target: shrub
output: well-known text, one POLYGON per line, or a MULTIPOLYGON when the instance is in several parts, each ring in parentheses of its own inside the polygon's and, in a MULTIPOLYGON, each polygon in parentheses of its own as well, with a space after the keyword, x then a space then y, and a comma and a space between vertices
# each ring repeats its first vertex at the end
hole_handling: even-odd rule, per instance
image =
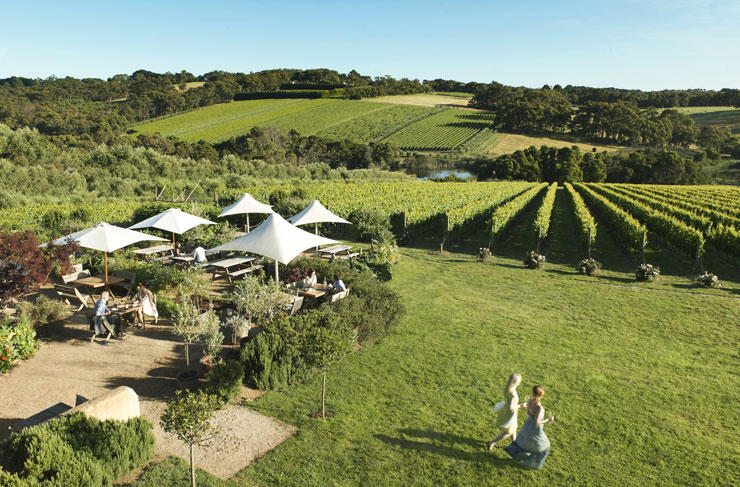
POLYGON ((347 219, 353 223, 353 228, 359 240, 370 241, 381 236, 386 232, 390 233, 391 227, 389 216, 383 212, 370 210, 357 210, 350 215, 347 219))
POLYGON ((241 353, 240 359, 243 366, 247 383, 262 390, 270 390, 301 381, 307 376, 307 368, 301 359, 295 343, 291 343, 276 333, 261 332, 254 339, 247 343, 241 353))
POLYGON ((25 301, 19 303, 18 308, 21 315, 27 317, 31 326, 35 330, 50 333, 58 331, 62 322, 69 314, 65 303, 59 300, 51 299, 42 294, 38 296, 35 302, 25 301))
POLYGON ((491 256, 491 252, 489 248, 485 247, 481 247, 480 249, 479 247, 478 257, 478 261, 482 262, 486 262, 491 256))
POLYGON ((30 485, 52 481, 49 485, 67 485, 96 487, 112 485, 113 481, 147 462, 154 448, 152 425, 142 418, 134 418, 124 422, 109 420, 102 422, 94 418, 89 418, 82 413, 74 413, 53 420, 45 424, 25 429, 12 435, 0 444, 0 464, 11 474, 15 474, 30 485))
MULTIPOLYGON (((146 469, 140 478, 133 485, 133 487, 180 487, 190 485, 191 478, 190 467, 186 461, 181 458, 172 456, 146 469)), ((207 472, 196 467, 197 487, 223 487, 225 482, 207 472)))
POLYGON ((525 266, 526 266, 530 269, 540 269, 544 267, 546 260, 545 256, 540 254, 535 251, 530 251, 526 256, 523 262, 525 266))
POLYGON ((387 281, 392 279, 392 272, 391 263, 388 258, 388 257, 378 252, 371 251, 363 253, 363 254, 351 260, 350 267, 357 270, 372 272, 376 277, 382 281, 387 281))
POLYGON ((240 362, 232 360, 215 365, 206 375, 207 385, 206 392, 215 396, 218 404, 221 407, 227 404, 239 394, 244 376, 244 368, 240 362))
POLYGON ((592 258, 588 258, 581 261, 576 268, 581 274, 584 274, 589 276, 593 276, 597 275, 602 266, 601 263, 592 258))
POLYGON ((698 276, 696 281, 699 286, 707 288, 718 288, 722 286, 717 276, 708 272, 704 272, 703 274, 698 276))
POLYGON ((0 372, 8 372, 12 367, 14 360, 25 360, 29 358, 37 351, 39 347, 35 332, 33 329, 27 316, 22 315, 19 319, 6 318, 4 322, 0 323, 0 372))
POLYGON ((658 279, 660 272, 659 267, 648 264, 641 264, 636 269, 636 280, 643 282, 652 282, 658 279))

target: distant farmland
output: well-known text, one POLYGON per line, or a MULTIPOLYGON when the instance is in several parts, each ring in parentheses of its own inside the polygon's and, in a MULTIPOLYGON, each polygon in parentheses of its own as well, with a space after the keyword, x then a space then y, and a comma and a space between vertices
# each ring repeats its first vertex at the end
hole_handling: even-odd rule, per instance
MULTIPOLYGON (((389 141, 406 150, 423 150, 427 151, 455 149, 484 130, 489 132, 493 116, 485 111, 454 109, 442 106, 428 106, 429 100, 424 104, 396 104, 365 101, 326 99, 261 99, 235 102, 207 107, 190 112, 134 126, 131 132, 149 134, 158 132, 165 136, 175 136, 190 142, 205 141, 218 142, 247 133, 253 127, 277 126, 287 130, 295 130, 304 135, 318 135, 335 140, 350 139, 358 142, 389 141)), ((422 95, 439 99, 465 99, 457 96, 422 95)))
POLYGON ((740 134, 740 109, 724 106, 715 107, 709 106, 702 107, 684 107, 676 108, 678 111, 687 115, 694 120, 697 126, 701 127, 708 126, 724 126, 729 127, 733 134, 740 134))

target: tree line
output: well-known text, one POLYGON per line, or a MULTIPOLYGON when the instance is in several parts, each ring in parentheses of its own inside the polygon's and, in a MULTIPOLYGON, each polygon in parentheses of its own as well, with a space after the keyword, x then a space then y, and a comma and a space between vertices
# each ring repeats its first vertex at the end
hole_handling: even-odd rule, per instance
POLYGON ((702 165, 700 161, 683 157, 674 151, 662 150, 640 150, 629 153, 590 152, 582 153, 577 146, 558 148, 546 146, 538 147, 532 146, 524 150, 521 150, 492 159, 480 159, 473 161, 472 168, 479 180, 515 180, 561 182, 606 182, 644 184, 707 184, 707 176, 701 171, 702 165))

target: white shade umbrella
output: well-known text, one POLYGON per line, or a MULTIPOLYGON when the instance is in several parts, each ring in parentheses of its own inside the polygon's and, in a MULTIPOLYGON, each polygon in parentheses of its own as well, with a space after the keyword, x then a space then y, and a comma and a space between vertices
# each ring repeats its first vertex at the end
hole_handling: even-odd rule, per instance
POLYGON ((249 252, 264 256, 275 260, 275 277, 278 281, 278 262, 286 264, 306 249, 319 245, 337 243, 337 241, 311 234, 300 229, 290 224, 277 213, 273 213, 262 223, 251 232, 232 241, 216 247, 211 250, 218 251, 227 250, 249 252))
POLYGON ((334 214, 327 209, 317 200, 313 200, 304 210, 288 219, 295 226, 314 223, 315 227, 315 233, 318 237, 318 223, 324 222, 327 223, 338 223, 351 224, 350 222, 334 214))
POLYGON ((250 230, 249 219, 249 213, 265 213, 269 214, 274 213, 271 206, 261 203, 255 199, 248 193, 245 193, 238 201, 231 205, 224 208, 222 212, 217 216, 222 217, 240 214, 246 214, 246 225, 245 229, 248 234, 250 230))
POLYGON ((102 251, 105 253, 105 276, 106 288, 108 283, 107 266, 107 253, 114 251, 140 241, 166 241, 166 239, 127 229, 111 225, 105 222, 101 222, 95 226, 57 239, 52 242, 53 245, 66 245, 73 241, 78 242, 81 247, 102 251))
POLYGON ((175 233, 181 234, 198 225, 205 224, 215 224, 215 222, 184 212, 176 208, 171 208, 154 216, 134 225, 130 226, 129 229, 154 228, 166 231, 172 232, 172 237, 173 251, 175 244, 175 233))

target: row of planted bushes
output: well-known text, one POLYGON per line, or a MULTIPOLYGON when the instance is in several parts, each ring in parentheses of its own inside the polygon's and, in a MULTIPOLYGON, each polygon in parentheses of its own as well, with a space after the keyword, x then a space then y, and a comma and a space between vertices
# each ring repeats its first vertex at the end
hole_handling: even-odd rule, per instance
MULTIPOLYGON (((323 329, 330 330, 340 337, 341 356, 349 353, 358 342, 363 345, 371 343, 384 337, 390 328, 403 312, 403 307, 397 294, 382 284, 371 271, 350 268, 345 262, 334 262, 311 258, 296 260, 292 266, 302 269, 312 268, 316 270, 320 280, 326 279, 329 283, 334 275, 338 275, 350 290, 349 296, 334 303, 326 303, 315 309, 302 312, 292 316, 283 316, 263 324, 261 332, 252 340, 246 344, 241 353, 241 359, 245 372, 245 379, 251 386, 266 390, 273 389, 305 380, 311 372, 305 355, 307 340, 311 339, 316 331, 323 329)), ((295 269, 285 269, 282 274, 286 276, 295 269)))
POLYGON ((142 418, 134 418, 124 422, 109 420, 102 422, 94 418, 89 418, 82 413, 73 413, 12 434, 9 438, 0 443, 0 485, 10 487, 51 486, 99 487, 112 485, 115 480, 146 463, 153 452, 155 440, 151 423, 142 418))

